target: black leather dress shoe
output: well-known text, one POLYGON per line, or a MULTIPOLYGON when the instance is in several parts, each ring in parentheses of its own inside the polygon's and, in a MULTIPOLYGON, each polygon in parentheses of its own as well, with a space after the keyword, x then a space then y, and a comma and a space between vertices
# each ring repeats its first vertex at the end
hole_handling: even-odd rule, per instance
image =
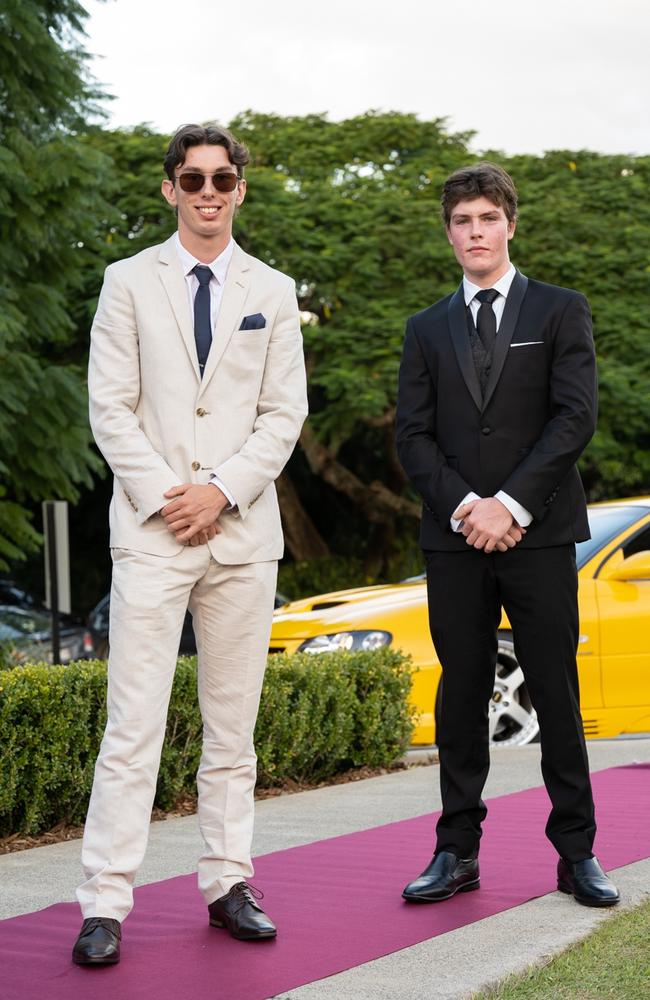
POLYGON ((275 938, 277 933, 276 927, 258 904, 258 900, 264 897, 262 893, 242 881, 234 885, 228 893, 208 905, 210 926, 227 928, 234 938, 241 940, 267 940, 275 938))
POLYGON ((97 917, 84 920, 72 953, 73 962, 80 965, 106 965, 119 963, 120 957, 121 926, 119 920, 97 917))
POLYGON ((562 892, 573 895, 577 902, 589 906, 611 906, 619 902, 620 896, 617 889, 602 869, 596 858, 594 857, 574 863, 570 863, 560 858, 557 865, 558 889, 562 892))
POLYGON ((458 892, 464 892, 478 889, 480 885, 478 858, 461 859, 449 851, 439 851, 434 856, 430 864, 418 878, 407 885, 402 894, 404 899, 410 902, 434 902, 449 899, 458 892))

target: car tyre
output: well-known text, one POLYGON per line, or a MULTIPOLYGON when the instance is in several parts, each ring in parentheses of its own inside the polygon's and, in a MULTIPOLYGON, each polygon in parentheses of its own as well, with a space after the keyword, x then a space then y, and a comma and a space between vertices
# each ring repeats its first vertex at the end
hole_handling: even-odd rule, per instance
MULTIPOLYGON (((498 636, 497 664, 493 694, 489 704, 489 748, 513 747, 526 745, 539 739, 539 726, 524 677, 516 656, 511 632, 500 632, 498 636)), ((441 709, 443 680, 442 676, 436 693, 435 716, 436 729, 438 732, 441 709)))

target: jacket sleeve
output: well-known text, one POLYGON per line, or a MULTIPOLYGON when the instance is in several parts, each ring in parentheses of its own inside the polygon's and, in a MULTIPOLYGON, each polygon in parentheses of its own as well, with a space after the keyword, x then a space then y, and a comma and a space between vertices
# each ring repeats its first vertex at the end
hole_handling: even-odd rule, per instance
POLYGON ((168 502, 163 493, 181 481, 165 460, 154 448, 142 429, 135 411, 140 395, 140 365, 138 336, 133 302, 130 293, 119 278, 119 266, 112 265, 107 268, 92 328, 88 375, 90 420, 92 430, 98 446, 136 511, 136 521, 142 524, 168 502))
POLYGON ((450 468, 436 441, 436 401, 438 388, 434 383, 411 320, 407 324, 399 378, 396 423, 396 441, 399 458, 408 477, 430 511, 436 514, 439 520, 449 526, 451 516, 462 500, 473 488, 454 470, 450 468))
POLYGON ((597 412, 597 372, 590 309, 584 296, 576 294, 569 301, 560 318, 554 342, 549 388, 550 417, 542 433, 526 457, 514 470, 503 485, 502 490, 515 499, 538 520, 542 520, 547 513, 556 491, 585 448, 595 431, 597 412))
POLYGON ((238 451, 214 469, 214 475, 221 480, 235 499, 239 516, 245 518, 251 506, 272 481, 276 480, 291 455, 307 413, 306 378, 299 315, 294 282, 289 281, 273 324, 257 406, 257 416, 251 433, 238 451))

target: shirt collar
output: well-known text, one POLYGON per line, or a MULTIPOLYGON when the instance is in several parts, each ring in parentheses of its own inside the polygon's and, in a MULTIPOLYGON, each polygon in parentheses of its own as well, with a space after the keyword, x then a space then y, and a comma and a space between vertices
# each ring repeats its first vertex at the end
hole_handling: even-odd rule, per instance
MULTIPOLYGON (((232 236, 227 245, 221 253, 210 263, 203 266, 208 266, 212 271, 213 275, 219 284, 223 284, 225 280, 228 267, 234 251, 235 243, 232 236)), ((184 275, 188 276, 197 264, 202 264, 202 262, 195 258, 181 243, 178 231, 174 235, 176 249, 180 259, 184 275)))
MULTIPOLYGON (((515 266, 511 264, 507 272, 498 280, 491 287, 498 291, 506 299, 516 272, 515 266)), ((477 293, 481 290, 481 286, 476 285, 470 281, 466 276, 463 276, 463 288, 465 304, 468 305, 473 300, 477 293)))

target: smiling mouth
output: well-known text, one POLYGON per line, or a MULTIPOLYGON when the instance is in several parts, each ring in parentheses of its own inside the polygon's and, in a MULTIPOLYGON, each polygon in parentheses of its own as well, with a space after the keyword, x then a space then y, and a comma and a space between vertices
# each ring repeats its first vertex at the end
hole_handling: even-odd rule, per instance
POLYGON ((219 210, 219 206, 197 206, 197 209, 202 216, 209 217, 213 217, 217 214, 219 210))

